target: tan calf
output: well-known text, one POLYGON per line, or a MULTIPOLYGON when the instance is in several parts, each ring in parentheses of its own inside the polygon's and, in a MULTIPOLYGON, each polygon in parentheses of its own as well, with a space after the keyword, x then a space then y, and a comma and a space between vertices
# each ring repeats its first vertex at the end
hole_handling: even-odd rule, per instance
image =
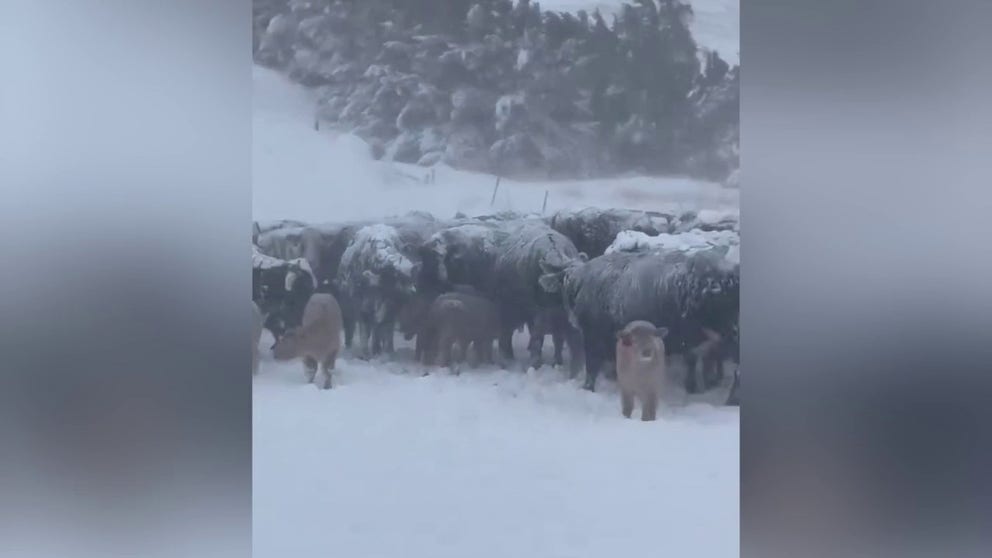
POLYGON ((632 415, 635 398, 641 402, 641 420, 652 421, 656 418, 657 407, 665 376, 665 347, 663 339, 667 333, 667 328, 657 327, 647 321, 633 321, 617 334, 616 357, 617 379, 621 394, 623 415, 628 419, 632 415))
POLYGON ((336 359, 341 347, 342 317, 340 306, 332 294, 316 293, 311 296, 304 309, 301 326, 288 331, 272 348, 274 358, 280 362, 303 357, 305 374, 309 383, 314 381, 319 363, 325 378, 323 389, 331 389, 331 373, 334 369, 336 359))

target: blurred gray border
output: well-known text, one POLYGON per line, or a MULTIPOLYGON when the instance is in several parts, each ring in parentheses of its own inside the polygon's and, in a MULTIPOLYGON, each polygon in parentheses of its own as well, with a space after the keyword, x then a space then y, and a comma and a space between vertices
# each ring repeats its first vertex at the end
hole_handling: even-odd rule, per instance
POLYGON ((989 380, 992 321, 988 218, 992 211, 989 173, 992 157, 992 110, 989 106, 992 2, 747 0, 742 7, 742 341, 745 376, 742 392, 742 554, 749 556, 990 556, 988 466, 989 380))

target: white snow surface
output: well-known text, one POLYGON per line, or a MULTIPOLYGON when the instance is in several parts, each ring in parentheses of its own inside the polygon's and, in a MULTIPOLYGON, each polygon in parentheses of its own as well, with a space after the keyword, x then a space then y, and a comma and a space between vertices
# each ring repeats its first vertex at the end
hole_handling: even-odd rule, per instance
MULTIPOLYGON (((739 555, 739 409, 720 406, 729 386, 690 399, 676 387, 666 394, 656 422, 623 419, 615 384, 601 375, 595 394, 582 390, 580 377, 569 381, 564 372, 547 368, 534 373, 490 368, 424 376, 422 367, 412 363, 411 344, 397 337, 395 359, 366 362, 354 359, 347 350, 339 360, 332 390, 322 391, 304 383, 302 362, 276 363, 267 352, 272 337, 264 333, 259 374, 253 378, 253 548, 255 557, 434 558, 660 556, 727 557, 739 555)), ((505 210, 540 211, 546 188, 550 193, 547 211, 595 206, 676 211, 683 209, 736 209, 738 192, 691 180, 646 178, 538 183, 502 180, 494 206, 490 206, 494 177, 437 166, 435 184, 421 182, 427 168, 372 161, 363 142, 353 136, 313 130, 313 99, 272 71, 254 68, 253 213, 256 220, 291 219, 314 223, 375 219, 419 209, 447 218, 457 212, 489 214, 505 210)), ((518 356, 523 358, 527 337, 518 333, 514 341, 518 356)))
MULTIPOLYGON (((732 65, 740 63, 740 0, 687 0, 693 9, 694 17, 690 27, 693 36, 700 48, 718 51, 721 57, 732 65)), ((623 2, 619 0, 542 0, 540 4, 542 9, 547 10, 575 12, 585 10, 590 14, 598 8, 609 25, 612 20, 611 15, 618 13, 623 2)), ((632 0, 626 1, 633 4, 632 0)))
MULTIPOLYGON (((458 377, 441 370, 424 377, 422 367, 411 362, 411 348, 397 338, 398 360, 365 362, 347 357, 338 361, 333 390, 323 391, 305 383, 302 363, 278 363, 263 354, 253 394, 253 549, 255 558, 291 556, 297 558, 332 556, 456 558, 654 556, 733 557, 739 553, 739 410, 685 399, 684 392, 667 395, 655 423, 623 419, 615 385, 600 378, 598 393, 582 391, 579 380, 567 381, 565 372, 544 367, 541 371, 466 370, 458 377)), ((519 334, 514 343, 521 352, 527 339, 519 334)))

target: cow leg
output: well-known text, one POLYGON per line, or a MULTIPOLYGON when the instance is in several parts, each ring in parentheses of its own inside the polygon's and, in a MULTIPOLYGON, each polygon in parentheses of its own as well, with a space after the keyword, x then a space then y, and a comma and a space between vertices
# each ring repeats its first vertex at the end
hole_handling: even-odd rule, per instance
POLYGON ((570 327, 566 332, 565 340, 568 346, 570 352, 569 375, 570 379, 574 379, 577 375, 584 361, 584 354, 581 334, 579 330, 570 327))
POLYGON ((373 343, 372 350, 374 355, 378 355, 388 350, 386 330, 387 323, 376 323, 373 327, 373 343))
POLYGON ((421 348, 421 362, 428 367, 434 364, 437 357, 438 335, 438 331, 428 326, 423 329, 418 335, 417 340, 421 348))
POLYGON ((654 421, 656 418, 658 399, 654 393, 643 394, 643 392, 640 397, 642 406, 641 419, 643 421, 654 421))
POLYGON ((382 333, 385 351, 390 354, 394 353, 395 323, 392 319, 383 323, 382 326, 383 331, 382 333))
POLYGON ((460 374, 461 367, 467 359, 468 344, 468 340, 461 338, 459 338, 452 344, 454 348, 450 362, 451 372, 456 375, 460 374))
POLYGON ((698 389, 697 384, 697 357, 689 351, 683 357, 686 369, 685 386, 686 392, 692 394, 697 393, 698 389))
POLYGON ((514 358, 512 344, 512 339, 514 328, 510 325, 504 325, 499 338, 499 349, 502 356, 507 362, 512 362, 514 358))
POLYGON ((496 364, 496 362, 493 347, 495 339, 490 338, 486 338, 481 345, 482 349, 482 354, 484 359, 486 363, 491 364, 496 364))
POLYGON ((552 337, 554 348, 554 366, 559 367, 564 365, 563 353, 564 341, 564 332, 556 329, 552 333, 552 337))
POLYGON ((634 403, 634 397, 632 393, 628 391, 621 391, 622 414, 626 418, 630 419, 633 411, 634 403))
POLYGON ((332 351, 325 359, 322 364, 324 379, 323 389, 330 389, 332 386, 332 372, 335 368, 335 364, 337 356, 337 351, 332 351))
POLYGON ((454 340, 452 336, 447 332, 442 332, 439 336, 437 348, 437 360, 436 364, 442 367, 446 367, 450 366, 451 360, 452 347, 454 340))
POLYGON ((603 353, 587 341, 585 345, 585 354, 586 378, 584 388, 589 391, 595 391, 595 385, 597 376, 604 361, 602 354, 603 353))
POLYGON ((363 359, 368 359, 370 355, 369 351, 370 349, 369 345, 371 333, 371 324, 366 320, 363 319, 357 322, 359 338, 359 356, 363 359))
POLYGON ((724 359, 722 358, 717 358, 714 363, 714 376, 711 387, 715 387, 721 384, 725 378, 724 359))
POLYGON ((419 362, 423 362, 424 350, 424 342, 423 344, 424 335, 425 334, 421 333, 416 336, 415 345, 415 361, 419 363, 419 362))
POLYGON ((312 383, 314 379, 317 372, 318 364, 316 360, 312 357, 306 355, 303 360, 305 376, 307 383, 312 383))
POLYGON ((740 380, 739 367, 734 373, 734 380, 727 400, 726 405, 731 406, 740 406, 739 391, 740 380))
POLYGON ((345 347, 349 349, 352 347, 352 343, 356 324, 354 318, 350 317, 344 317, 343 320, 344 337, 345 343, 345 347))
POLYGON ((544 331, 537 331, 535 327, 529 326, 530 338, 528 345, 528 349, 530 356, 530 368, 539 369, 543 364, 544 331))

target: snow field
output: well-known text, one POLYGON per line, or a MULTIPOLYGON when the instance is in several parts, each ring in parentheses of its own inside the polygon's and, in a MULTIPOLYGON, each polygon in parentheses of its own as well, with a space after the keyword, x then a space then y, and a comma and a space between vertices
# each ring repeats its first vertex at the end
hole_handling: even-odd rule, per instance
MULTIPOLYGON (((365 362, 347 357, 340 359, 333 390, 322 391, 304 381, 301 362, 277 363, 264 355, 254 388, 254 556, 445 557, 592 557, 652 551, 658 555, 733 556, 738 550, 738 410, 667 397, 656 422, 623 419, 614 383, 601 378, 599 393, 585 392, 561 370, 521 371, 492 369, 465 370, 458 377, 436 370, 426 377, 408 347, 398 350, 397 360, 365 362)), ((527 340, 519 335, 515 342, 520 354, 527 340)), ((266 334, 262 347, 272 342, 266 334)))

